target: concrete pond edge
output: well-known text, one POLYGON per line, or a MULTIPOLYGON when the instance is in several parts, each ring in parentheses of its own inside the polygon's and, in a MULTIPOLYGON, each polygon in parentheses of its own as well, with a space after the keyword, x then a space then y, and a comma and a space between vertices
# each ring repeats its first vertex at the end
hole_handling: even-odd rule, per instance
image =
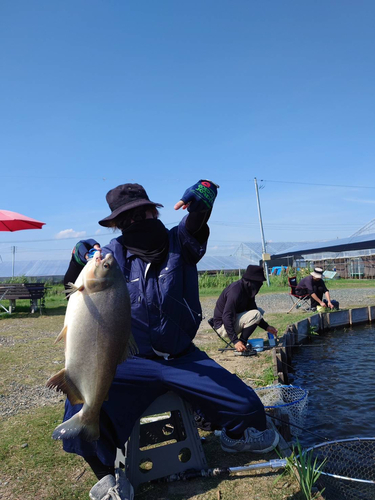
POLYGON ((367 323, 375 321, 375 306, 364 306, 366 307, 356 308, 325 313, 319 313, 293 324, 288 326, 287 331, 279 340, 277 347, 272 349, 274 375, 278 383, 289 385, 289 375, 293 353, 293 347, 306 343, 313 332, 321 333, 332 328, 351 326, 363 323, 367 323))

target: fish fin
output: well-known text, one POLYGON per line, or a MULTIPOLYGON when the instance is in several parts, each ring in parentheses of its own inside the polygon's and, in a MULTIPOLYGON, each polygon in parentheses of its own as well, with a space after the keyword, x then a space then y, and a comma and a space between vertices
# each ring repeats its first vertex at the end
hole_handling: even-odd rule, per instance
POLYGON ((65 290, 66 296, 67 297, 69 297, 78 291, 82 291, 84 290, 84 286, 83 284, 78 287, 74 284, 70 282, 67 285, 68 288, 65 290))
POLYGON ((68 420, 56 427, 52 434, 52 438, 57 440, 60 439, 71 439, 81 434, 83 438, 87 441, 94 441, 98 439, 100 435, 99 424, 98 420, 88 425, 82 423, 82 410, 76 414, 68 420))
POLYGON ((59 334, 54 343, 56 344, 58 342, 66 337, 67 329, 67 325, 66 325, 59 334))
POLYGON ((71 380, 67 377, 65 368, 64 368, 49 379, 46 384, 47 388, 56 389, 56 391, 61 391, 66 394, 69 400, 72 405, 84 403, 84 400, 80 392, 71 380))
POLYGON ((120 359, 119 363, 121 363, 127 359, 130 355, 134 355, 138 353, 139 351, 138 347, 134 338, 132 334, 130 334, 129 339, 124 352, 120 359))

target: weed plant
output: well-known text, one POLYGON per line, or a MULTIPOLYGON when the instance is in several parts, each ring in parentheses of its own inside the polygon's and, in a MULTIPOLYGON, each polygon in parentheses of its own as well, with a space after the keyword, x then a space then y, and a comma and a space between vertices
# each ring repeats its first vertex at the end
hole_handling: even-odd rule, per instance
POLYGON ((318 463, 318 456, 313 461, 313 450, 305 451, 298 440, 293 448, 292 454, 288 457, 285 458, 287 462, 283 474, 276 479, 275 483, 280 479, 286 475, 291 475, 296 478, 300 486, 302 492, 306 500, 312 500, 320 498, 324 490, 314 492, 314 486, 321 474, 326 460, 319 464, 318 463))
POLYGON ((199 276, 199 288, 202 289, 218 289, 216 288, 223 289, 227 287, 227 286, 240 278, 238 274, 226 274, 222 271, 215 274, 210 274, 206 272, 199 276))

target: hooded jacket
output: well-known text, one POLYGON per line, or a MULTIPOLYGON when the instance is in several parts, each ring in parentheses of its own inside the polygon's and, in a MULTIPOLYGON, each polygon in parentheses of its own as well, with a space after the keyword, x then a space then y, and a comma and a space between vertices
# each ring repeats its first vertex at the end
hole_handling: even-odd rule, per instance
MULTIPOLYGON (((227 286, 218 298, 214 311, 214 327, 217 329, 224 325, 226 331, 229 337, 233 342, 237 342, 237 335, 235 331, 235 324, 237 314, 256 309, 255 294, 253 297, 251 291, 252 289, 250 281, 246 282, 243 278, 227 286)), ((268 324, 263 318, 258 325, 265 330, 268 328, 268 324)))

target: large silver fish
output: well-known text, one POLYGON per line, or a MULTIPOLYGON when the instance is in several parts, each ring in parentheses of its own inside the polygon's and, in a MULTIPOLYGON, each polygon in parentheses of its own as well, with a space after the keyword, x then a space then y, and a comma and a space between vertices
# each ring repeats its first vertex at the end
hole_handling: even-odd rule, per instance
POLYGON ((128 355, 136 351, 135 341, 131 333, 131 322, 130 299, 126 283, 122 273, 113 256, 109 253, 102 260, 100 252, 96 252, 94 256, 82 270, 74 285, 71 285, 71 292, 66 312, 64 327, 55 342, 65 338, 65 368, 49 379, 46 386, 64 392, 72 405, 83 403, 83 407, 78 413, 55 429, 52 436, 55 439, 66 439, 76 437, 80 432, 87 441, 97 440, 99 436, 99 416, 102 403, 107 397, 118 364, 124 361, 128 355))

